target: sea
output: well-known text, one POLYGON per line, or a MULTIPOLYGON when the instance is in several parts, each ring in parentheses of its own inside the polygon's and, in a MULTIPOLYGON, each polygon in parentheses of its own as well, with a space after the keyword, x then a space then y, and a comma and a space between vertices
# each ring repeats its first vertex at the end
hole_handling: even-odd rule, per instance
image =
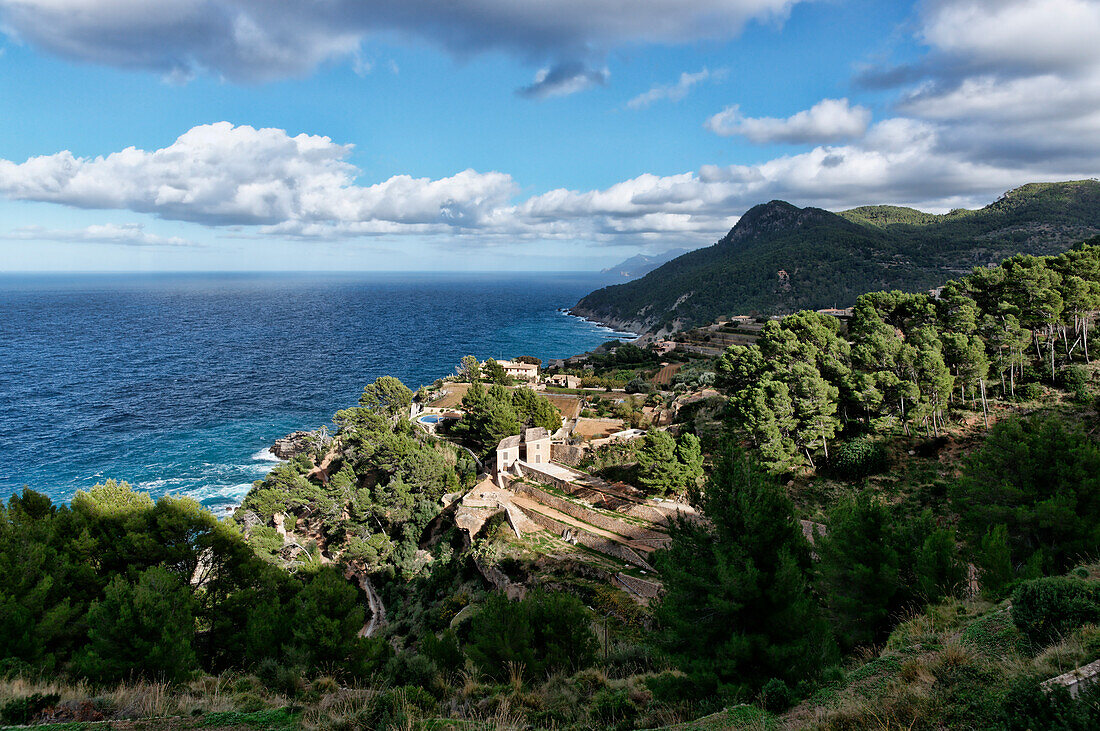
POLYGON ((60 503, 110 477, 157 496, 167 493, 191 496, 218 515, 241 501, 252 483, 266 474, 277 460, 268 449, 275 439, 293 431, 329 425, 336 410, 354 405, 364 385, 383 375, 396 376, 413 389, 454 372, 462 356, 506 358, 529 354, 546 360, 585 352, 610 339, 630 337, 562 311, 602 283, 599 275, 559 273, 162 273, 154 274, 0 274, 0 500, 28 486, 60 503))

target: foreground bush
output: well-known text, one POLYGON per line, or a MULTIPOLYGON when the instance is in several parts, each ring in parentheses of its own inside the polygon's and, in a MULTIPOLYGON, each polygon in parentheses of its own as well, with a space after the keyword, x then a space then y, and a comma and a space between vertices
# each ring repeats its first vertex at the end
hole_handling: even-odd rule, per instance
POLYGON ((1065 577, 1051 577, 1022 583, 1014 591, 1012 597, 1012 617, 1017 628, 1036 646, 1047 645, 1081 625, 1100 621, 1100 583, 1065 577))
POLYGON ((595 661, 597 642, 583 604, 575 597, 561 593, 533 591, 520 601, 512 601, 501 593, 490 594, 472 626, 467 653, 485 674, 501 681, 514 672, 530 677, 540 677, 548 673, 577 670, 590 666, 595 661))
POLYGON ((867 438, 857 438, 839 445, 831 455, 828 467, 830 473, 839 479, 857 481, 878 473, 885 469, 887 460, 885 449, 881 443, 867 438))

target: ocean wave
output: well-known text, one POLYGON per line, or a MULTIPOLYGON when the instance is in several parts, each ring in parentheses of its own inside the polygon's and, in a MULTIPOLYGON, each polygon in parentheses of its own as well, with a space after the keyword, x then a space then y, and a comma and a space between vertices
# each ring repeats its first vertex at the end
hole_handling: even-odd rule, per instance
POLYGON ((270 448, 265 447, 265 448, 255 453, 250 458, 257 461, 270 462, 280 462, 284 461, 271 452, 270 448))
POLYGON ((598 332, 611 334, 616 336, 634 338, 640 337, 639 333, 616 329, 599 322, 580 315, 575 314, 567 309, 558 309, 558 312, 568 317, 574 318, 593 326, 593 329, 598 332))
POLYGON ((190 497, 204 504, 233 502, 239 505, 252 487, 252 483, 241 483, 230 485, 208 485, 192 489, 187 493, 190 497))
POLYGON ((160 494, 173 491, 173 488, 178 489, 185 487, 186 483, 190 481, 185 478, 174 477, 170 478, 163 478, 138 482, 133 485, 134 488, 143 491, 160 494))

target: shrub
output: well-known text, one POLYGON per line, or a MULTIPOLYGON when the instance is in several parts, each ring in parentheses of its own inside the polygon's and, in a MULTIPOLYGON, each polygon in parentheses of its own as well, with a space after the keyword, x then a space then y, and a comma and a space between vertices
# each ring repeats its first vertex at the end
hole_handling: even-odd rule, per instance
POLYGON ((638 711, 637 706, 632 701, 627 688, 602 688, 594 694, 590 706, 590 713, 592 717, 605 727, 614 723, 634 718, 638 711))
POLYGON ((1045 391, 1039 383, 1031 382, 1025 383, 1017 387, 1016 392, 1017 400, 1022 401, 1037 401, 1042 399, 1045 391))
POLYGON ((268 706, 263 697, 255 693, 251 692, 239 693, 233 697, 234 704, 239 711, 246 713, 251 713, 263 710, 268 706))
POLYGON ((1089 380, 1089 374, 1087 369, 1083 366, 1075 364, 1064 367, 1059 373, 1058 378, 1059 385, 1069 391, 1077 392, 1084 389, 1089 380))
POLYGON ((598 645, 583 604, 573 596, 562 593, 533 591, 520 601, 511 601, 502 593, 491 593, 472 625, 466 653, 486 674, 498 679, 508 677, 510 667, 522 666, 525 677, 536 677, 545 673, 588 667, 594 662, 598 645))
POLYGON ((427 657, 408 651, 396 653, 385 666, 384 673, 395 686, 402 686, 433 687, 437 685, 436 680, 438 669, 433 661, 427 657))
POLYGON ((763 687, 760 694, 762 706, 767 710, 774 713, 781 713, 793 705, 796 699, 794 694, 789 687, 782 679, 772 678, 763 687))
POLYGON ((706 675, 698 674, 691 676, 680 673, 666 672, 646 678, 645 683, 656 701, 668 704, 672 704, 684 701, 696 701, 712 696, 717 690, 717 679, 712 675, 706 675))
POLYGON ((1012 598, 1012 612, 1013 620, 1018 629, 1035 645, 1047 645, 1057 640, 1066 633, 1082 625, 1100 621, 1100 583, 1084 581, 1078 578, 1050 577, 1022 583, 1014 590, 1012 598))
POLYGON ((884 470, 887 462, 885 449, 881 443, 867 438, 857 438, 841 444, 835 447, 829 463, 829 471, 838 478, 848 480, 860 480, 884 470))
POLYGON ((30 723, 34 717, 47 708, 57 704, 61 697, 57 694, 49 694, 33 693, 31 695, 15 698, 0 706, 0 722, 6 724, 21 725, 30 723))
POLYGON ((1100 723, 1100 686, 1094 685, 1084 690, 1078 698, 1072 698, 1066 688, 1058 686, 1047 692, 1040 687, 1037 679, 1025 678, 1016 682, 1006 695, 1001 711, 1003 727, 1011 731, 1029 731, 1036 729, 1083 730, 1097 728, 1100 723))

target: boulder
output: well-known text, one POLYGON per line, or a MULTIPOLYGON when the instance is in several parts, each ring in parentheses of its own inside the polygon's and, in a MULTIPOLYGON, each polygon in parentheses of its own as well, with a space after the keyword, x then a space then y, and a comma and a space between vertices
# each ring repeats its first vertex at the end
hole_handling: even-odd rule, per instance
POLYGON ((302 431, 296 431, 286 436, 276 440, 270 450, 279 459, 289 460, 302 453, 310 451, 319 436, 318 432, 302 431))

